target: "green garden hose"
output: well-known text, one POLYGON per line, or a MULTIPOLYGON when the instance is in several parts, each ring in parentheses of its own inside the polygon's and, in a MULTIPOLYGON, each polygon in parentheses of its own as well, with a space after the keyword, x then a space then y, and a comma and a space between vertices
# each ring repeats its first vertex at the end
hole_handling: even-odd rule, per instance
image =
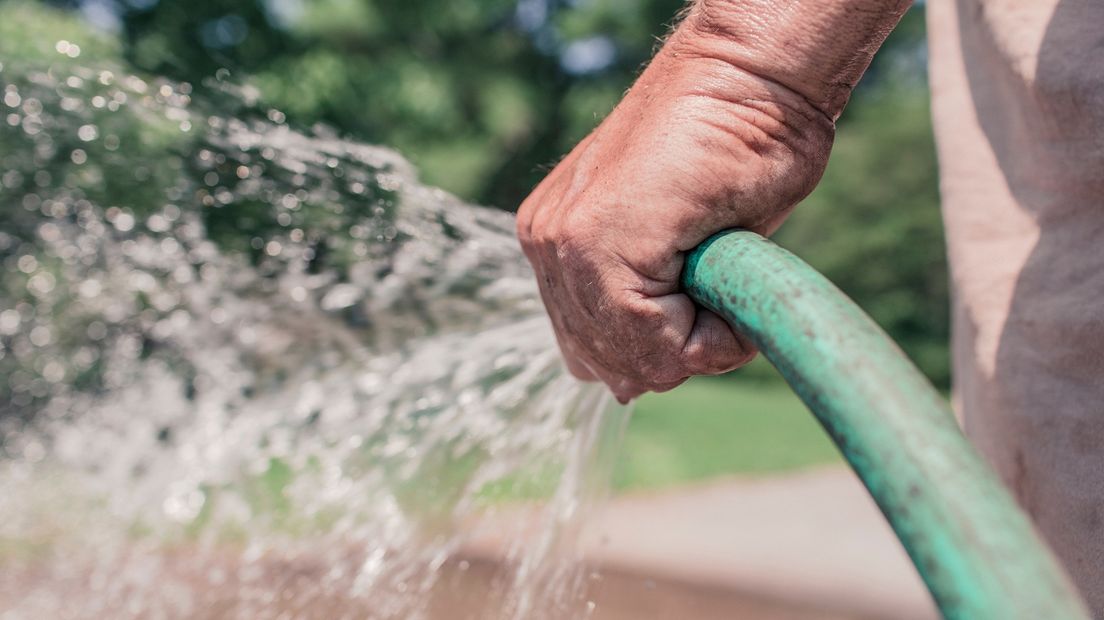
POLYGON ((1025 515, 961 433, 946 402, 884 332, 833 284, 798 258, 755 233, 737 230, 717 234, 694 250, 688 258, 682 281, 689 296, 722 316, 757 345, 816 416, 866 486, 902 542, 945 617, 961 619, 1038 620, 1086 619, 1090 617, 1078 594, 1025 515))

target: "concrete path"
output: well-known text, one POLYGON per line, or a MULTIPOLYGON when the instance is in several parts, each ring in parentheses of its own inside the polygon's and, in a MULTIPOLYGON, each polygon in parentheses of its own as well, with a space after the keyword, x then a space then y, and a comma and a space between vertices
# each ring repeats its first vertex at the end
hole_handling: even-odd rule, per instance
MULTIPOLYGON (((806 612, 775 616, 718 604, 716 613, 650 610, 639 615, 640 620, 696 618, 785 618, 930 620, 939 617, 924 586, 890 528, 854 474, 842 465, 770 477, 729 478, 694 486, 614 497, 585 527, 582 541, 588 563, 621 583, 625 592, 637 592, 619 598, 646 604, 655 590, 697 592, 679 599, 704 603, 709 596, 776 601, 779 607, 806 612)), ((494 534, 476 539, 466 551, 482 558, 502 557, 494 534)), ((514 526, 492 529, 502 532, 527 520, 516 513, 499 516, 514 526)))
POLYGON ((842 466, 772 477, 723 480, 693 487, 615 498, 589 526, 585 541, 588 558, 602 567, 656 578, 740 591, 792 602, 808 608, 867 617, 907 619, 937 618, 933 603, 894 534, 854 474, 842 466))

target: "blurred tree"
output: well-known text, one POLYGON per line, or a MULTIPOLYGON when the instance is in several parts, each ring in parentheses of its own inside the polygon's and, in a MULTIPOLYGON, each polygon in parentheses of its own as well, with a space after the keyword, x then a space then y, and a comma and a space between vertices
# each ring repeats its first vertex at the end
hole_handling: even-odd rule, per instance
MULTIPOLYGON (((453 0, 445 3, 386 0, 54 0, 78 9, 121 31, 127 59, 142 70, 194 83, 197 87, 221 69, 258 86, 263 98, 301 125, 324 122, 357 139, 386 144, 407 153, 429 181, 472 200, 513 209, 542 175, 542 171, 585 135, 616 103, 685 4, 682 0, 453 0)), ((869 83, 909 74, 922 75, 922 63, 907 63, 923 45, 923 18, 915 10, 900 27, 870 73, 869 83)))
MULTIPOLYGON (((612 109, 684 5, 683 0, 452 0, 448 2, 373 0, 55 0, 120 33, 125 57, 142 70, 190 82, 200 97, 210 76, 229 71, 233 80, 255 86, 263 103, 281 110, 294 125, 327 124, 353 138, 393 146, 412 159, 427 181, 470 199, 512 210, 548 169, 612 109)), ((935 165, 926 100, 923 4, 907 14, 878 56, 840 122, 839 140, 824 182, 777 237, 838 283, 875 317, 935 381, 946 386, 948 321, 946 282, 935 165)))
MULTIPOLYGON (((266 100, 301 125, 323 121, 358 139, 393 145, 413 159, 429 181, 471 199, 513 208, 541 176, 542 165, 555 160, 611 109, 678 10, 680 0, 457 0, 435 4, 389 0, 196 0, 126 0, 110 4, 126 41, 128 59, 142 69, 202 85, 203 79, 224 68, 257 85, 266 100)), ((85 7, 105 0, 69 0, 68 4, 85 7)))
POLYGON ((942 387, 949 386, 950 372, 947 345, 949 337, 949 299, 947 289, 947 269, 938 197, 937 168, 927 97, 917 97, 913 89, 887 87, 853 103, 839 134, 824 180, 781 229, 775 240, 797 253, 844 290, 886 330, 933 381, 942 387))

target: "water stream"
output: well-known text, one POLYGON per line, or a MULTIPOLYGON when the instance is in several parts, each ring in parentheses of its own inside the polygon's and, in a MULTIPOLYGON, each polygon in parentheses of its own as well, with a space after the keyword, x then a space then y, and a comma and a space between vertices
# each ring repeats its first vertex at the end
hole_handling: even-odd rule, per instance
POLYGON ((256 94, 224 77, 198 99, 189 84, 143 78, 110 63, 85 63, 77 43, 52 40, 42 58, 4 59, 0 67, 0 437, 0 618, 585 618, 588 608, 573 534, 607 487, 609 461, 627 414, 596 387, 579 385, 564 374, 530 272, 514 240, 511 215, 471 205, 419 183, 411 166, 394 152, 341 139, 322 126, 305 132, 287 126, 282 113, 257 106, 256 94), (464 544, 490 527, 504 550, 485 592, 455 604, 455 575, 471 568, 464 544), (516 500, 540 499, 536 521, 513 519, 516 500))

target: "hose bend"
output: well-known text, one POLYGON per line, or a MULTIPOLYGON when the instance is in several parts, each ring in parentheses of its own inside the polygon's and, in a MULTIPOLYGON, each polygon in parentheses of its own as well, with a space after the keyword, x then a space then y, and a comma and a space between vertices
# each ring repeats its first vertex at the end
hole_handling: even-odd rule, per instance
POLYGON ((1066 575, 1009 494, 964 437, 944 400, 889 337, 855 304, 819 273, 795 256, 753 232, 734 230, 715 235, 689 254, 683 276, 683 287, 694 300, 725 318, 758 346, 819 420, 868 489, 903 544, 945 617, 968 619, 1088 619, 1090 615, 1066 575))

